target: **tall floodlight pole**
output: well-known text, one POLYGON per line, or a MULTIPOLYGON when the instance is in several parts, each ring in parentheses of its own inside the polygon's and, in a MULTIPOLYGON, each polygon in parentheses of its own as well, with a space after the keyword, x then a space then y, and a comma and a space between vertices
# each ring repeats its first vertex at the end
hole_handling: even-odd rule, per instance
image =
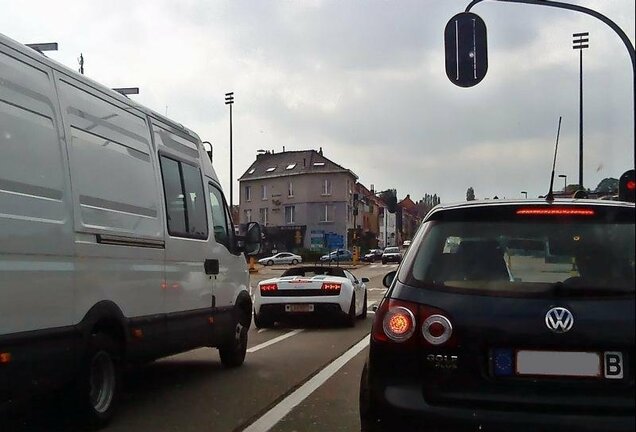
POLYGON ((589 48, 589 32, 573 33, 573 50, 579 50, 579 71, 580 75, 579 90, 579 186, 584 189, 583 182, 583 53, 583 49, 589 48))
POLYGON ((230 170, 229 177, 230 177, 229 182, 230 187, 229 190, 229 205, 232 209, 233 201, 233 146, 232 139, 233 141, 232 118, 232 107, 234 100, 233 92, 225 93, 225 104, 230 106, 229 107, 230 136, 229 151, 230 170))

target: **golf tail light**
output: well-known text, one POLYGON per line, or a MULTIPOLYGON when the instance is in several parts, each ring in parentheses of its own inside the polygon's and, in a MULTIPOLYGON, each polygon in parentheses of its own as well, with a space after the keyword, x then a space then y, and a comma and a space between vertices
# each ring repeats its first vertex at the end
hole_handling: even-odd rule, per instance
POLYGON ((421 329, 422 335, 425 341, 429 344, 437 346, 444 344, 450 340, 453 334, 453 328, 449 319, 441 314, 435 313, 426 317, 423 321, 421 329))
POLYGON ((422 325, 421 329, 425 344, 430 345, 437 346, 441 345, 454 346, 457 342, 455 337, 453 337, 453 325, 445 312, 439 309, 429 306, 421 305, 419 311, 419 318, 422 325))
POLYGON ((376 315, 373 326, 373 340, 386 342, 391 341, 401 343, 408 341, 414 333, 417 325, 414 311, 417 311, 417 305, 402 301, 390 299, 384 299, 376 313, 376 315))
POLYGON ((273 292, 278 290, 277 284, 262 284, 264 285, 260 285, 260 291, 266 293, 273 292))
POLYGON ((324 282, 322 285, 321 289, 324 291, 333 292, 333 293, 337 293, 339 292, 341 288, 341 284, 339 283, 334 283, 324 282))

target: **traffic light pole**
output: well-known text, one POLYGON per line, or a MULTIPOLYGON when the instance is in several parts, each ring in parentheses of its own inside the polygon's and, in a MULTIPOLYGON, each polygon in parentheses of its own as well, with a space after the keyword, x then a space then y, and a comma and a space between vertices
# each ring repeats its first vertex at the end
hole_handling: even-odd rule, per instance
MULTIPOLYGON (((633 108, 634 156, 633 164, 636 168, 636 56, 633 45, 623 30, 614 22, 602 14, 594 10, 581 6, 549 0, 492 0, 494 1, 512 3, 518 3, 535 5, 552 7, 570 10, 586 14, 591 16, 601 21, 610 27, 620 38, 626 47, 632 63, 633 108)), ((472 7, 485 0, 472 0, 467 7, 465 12, 469 12, 472 7)))

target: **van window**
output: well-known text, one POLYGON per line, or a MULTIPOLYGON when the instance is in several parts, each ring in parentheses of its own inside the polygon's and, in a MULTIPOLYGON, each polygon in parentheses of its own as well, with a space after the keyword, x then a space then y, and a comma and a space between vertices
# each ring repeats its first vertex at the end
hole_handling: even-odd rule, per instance
POLYGON ((188 229, 189 234, 198 238, 207 238, 208 233, 205 203, 201 174, 199 169, 188 164, 182 163, 183 181, 184 181, 187 213, 188 229))
POLYGON ((205 239, 208 235, 204 196, 200 172, 199 168, 162 156, 160 159, 166 205, 167 222, 169 234, 173 236, 205 239))
POLYGON ((233 231, 228 228, 229 215, 225 207, 223 196, 220 190, 211 183, 209 184, 210 202, 214 235, 216 242, 225 245, 230 250, 232 250, 233 236, 233 231))

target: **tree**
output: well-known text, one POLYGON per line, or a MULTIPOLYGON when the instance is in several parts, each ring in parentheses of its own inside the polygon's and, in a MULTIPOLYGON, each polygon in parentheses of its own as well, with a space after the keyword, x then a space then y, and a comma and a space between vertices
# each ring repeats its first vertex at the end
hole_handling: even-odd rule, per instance
POLYGON ((473 187, 469 187, 467 190, 466 195, 466 199, 467 201, 471 201, 475 200, 475 195, 473 187))
POLYGON ((595 190, 596 193, 603 194, 614 194, 618 192, 619 181, 615 178, 604 178, 598 185, 595 190))
POLYGON ((397 193, 396 189, 388 189, 379 193, 380 199, 386 204, 387 209, 390 213, 394 213, 397 209, 397 193))
POLYGON ((431 195, 426 193, 422 200, 416 203, 417 215, 422 218, 434 207, 439 204, 440 204, 441 200, 436 194, 431 195))

